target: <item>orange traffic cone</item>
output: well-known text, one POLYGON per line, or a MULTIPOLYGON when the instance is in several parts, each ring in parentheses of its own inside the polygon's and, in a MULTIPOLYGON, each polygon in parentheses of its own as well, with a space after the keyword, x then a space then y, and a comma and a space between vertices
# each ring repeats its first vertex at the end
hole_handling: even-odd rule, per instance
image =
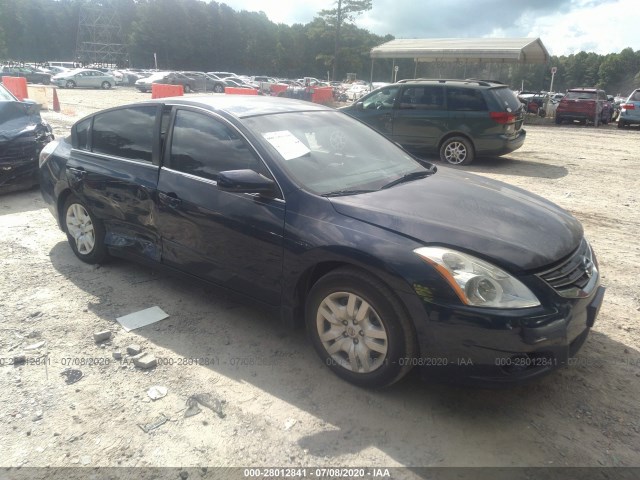
POLYGON ((57 90, 55 87, 53 90, 53 111, 56 112, 60 112, 61 110, 60 105, 57 94, 57 90))

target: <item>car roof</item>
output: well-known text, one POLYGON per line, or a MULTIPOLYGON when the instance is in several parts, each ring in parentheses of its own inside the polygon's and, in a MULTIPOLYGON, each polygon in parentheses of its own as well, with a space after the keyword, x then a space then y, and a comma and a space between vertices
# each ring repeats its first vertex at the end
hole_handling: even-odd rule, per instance
POLYGON ((334 109, 321 105, 304 101, 277 97, 262 96, 228 95, 213 95, 209 96, 200 96, 187 98, 183 96, 173 97, 152 100, 143 103, 159 103, 199 107, 203 107, 213 111, 225 112, 238 118, 245 118, 254 116, 281 113, 311 111, 334 111, 334 109))
POLYGON ((404 79, 395 83, 398 84, 422 84, 420 85, 428 84, 445 84, 485 87, 502 87, 507 86, 503 83, 495 80, 471 79, 440 79, 420 78, 415 79, 404 79))

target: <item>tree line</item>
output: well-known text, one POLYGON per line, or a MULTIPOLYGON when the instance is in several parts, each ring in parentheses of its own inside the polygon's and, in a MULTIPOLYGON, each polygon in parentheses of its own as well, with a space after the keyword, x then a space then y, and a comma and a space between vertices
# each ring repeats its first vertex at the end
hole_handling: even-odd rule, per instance
POLYGON ((117 13, 120 20, 120 37, 115 42, 127 45, 129 67, 154 68, 156 59, 159 69, 232 71, 241 74, 258 74, 297 78, 303 76, 343 80, 350 72, 360 79, 389 82, 394 79, 394 66, 398 67, 397 79, 418 77, 441 78, 487 78, 501 81, 516 89, 549 90, 551 82, 551 66, 557 66, 553 87, 556 92, 579 86, 599 86, 611 94, 620 93, 625 94, 640 86, 640 52, 630 48, 606 55, 584 52, 567 56, 553 56, 549 65, 434 63, 415 63, 411 60, 377 60, 372 63, 369 54, 372 48, 394 38, 390 35, 380 36, 355 26, 355 16, 372 7, 370 0, 335 0, 336 9, 322 10, 310 23, 289 25, 273 23, 263 12, 236 11, 225 3, 197 0, 0 0, 0 60, 23 62, 43 62, 49 60, 75 60, 79 15, 86 6, 101 7, 117 13))

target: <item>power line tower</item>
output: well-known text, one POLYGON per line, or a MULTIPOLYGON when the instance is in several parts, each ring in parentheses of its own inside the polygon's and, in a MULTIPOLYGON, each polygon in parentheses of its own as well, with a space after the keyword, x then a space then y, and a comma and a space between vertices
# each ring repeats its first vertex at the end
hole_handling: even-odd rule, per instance
POLYGON ((123 37, 121 24, 115 9, 106 1, 99 4, 86 3, 80 8, 76 50, 76 59, 85 65, 92 64, 127 66, 129 59, 126 44, 120 43, 123 37))

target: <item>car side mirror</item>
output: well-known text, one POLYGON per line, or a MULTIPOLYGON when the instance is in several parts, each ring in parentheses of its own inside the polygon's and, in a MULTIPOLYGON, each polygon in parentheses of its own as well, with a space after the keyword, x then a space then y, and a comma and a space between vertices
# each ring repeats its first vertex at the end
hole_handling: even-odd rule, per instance
POLYGON ((361 101, 357 101, 354 106, 356 110, 363 110, 364 108, 364 103, 361 101))
POLYGON ((256 193, 268 197, 276 197, 276 186, 274 181, 253 170, 247 169, 241 170, 234 170, 219 172, 217 182, 219 188, 224 191, 239 193, 256 193))

